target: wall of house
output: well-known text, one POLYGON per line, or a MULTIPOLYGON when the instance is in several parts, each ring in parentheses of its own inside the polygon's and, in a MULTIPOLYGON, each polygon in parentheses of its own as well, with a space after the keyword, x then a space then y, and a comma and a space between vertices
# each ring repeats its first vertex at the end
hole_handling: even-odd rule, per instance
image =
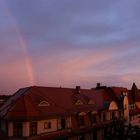
MULTIPOLYGON (((65 124, 66 122, 65 127, 67 128, 71 128, 71 118, 70 117, 66 117, 65 120, 65 124)), ((61 129, 62 128, 61 123, 61 119, 63 118, 59 118, 57 121, 58 125, 58 129, 61 129)))
MULTIPOLYGON (((28 137, 29 135, 29 122, 23 122, 23 137, 28 137)), ((8 125, 8 136, 11 137, 13 136, 13 122, 9 122, 8 125)))
MULTIPOLYGON (((59 119, 53 119, 43 120, 38 122, 38 126, 37 131, 38 129, 38 134, 49 132, 58 131, 56 130, 61 129, 60 122, 61 118, 59 119), (47 129, 44 127, 45 122, 50 122, 51 124, 51 128, 47 129)), ((66 120, 66 128, 70 128, 71 126, 71 121, 70 117, 65 118, 66 120)))
POLYGON ((132 117, 131 115, 130 122, 133 126, 134 125, 140 126, 140 120, 139 115, 133 115, 132 117))
POLYGON ((23 136, 25 137, 29 136, 29 122, 23 122, 23 136))
POLYGON ((57 119, 50 119, 46 120, 38 121, 37 128, 37 134, 45 133, 48 132, 57 131, 57 119), (46 122, 50 122, 51 124, 51 128, 46 129, 44 126, 44 125, 46 122))
POLYGON ((10 122, 8 124, 8 136, 13 136, 13 124, 14 123, 10 122))
POLYGON ((140 110, 140 102, 136 102, 136 104, 140 110))
POLYGON ((110 112, 106 112, 106 120, 110 120, 111 118, 111 113, 110 112))
POLYGON ((124 119, 125 119, 128 124, 129 122, 129 104, 128 97, 126 96, 124 96, 123 104, 124 108, 124 119))
POLYGON ((109 106, 109 110, 114 110, 118 109, 117 103, 114 101, 112 101, 109 106))
MULTIPOLYGON (((47 120, 42 120, 37 122, 37 133, 38 135, 44 133, 56 131, 58 130, 58 119, 49 119, 47 120), (45 128, 44 126, 46 122, 50 122, 51 124, 51 128, 45 128)), ((23 122, 23 137, 28 137, 29 135, 29 133, 30 129, 29 131, 30 123, 31 122, 23 122)), ((8 136, 11 136, 9 137, 13 136, 13 122, 9 122, 8 125, 8 136)), ((66 119, 66 124, 67 128, 70 128, 71 126, 71 121, 70 117, 66 119)))
POLYGON ((81 140, 83 138, 85 140, 93 140, 94 138, 93 137, 93 133, 92 132, 90 133, 82 133, 76 136, 70 137, 69 136, 68 140, 81 140))

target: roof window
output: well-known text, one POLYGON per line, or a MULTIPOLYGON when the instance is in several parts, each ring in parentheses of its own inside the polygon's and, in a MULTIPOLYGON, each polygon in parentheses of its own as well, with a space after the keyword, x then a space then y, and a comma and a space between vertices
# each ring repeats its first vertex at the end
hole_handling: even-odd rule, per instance
POLYGON ((39 106, 50 106, 49 102, 45 101, 41 101, 38 105, 39 106))
POLYGON ((76 105, 82 105, 84 103, 80 100, 77 100, 75 104, 76 105))

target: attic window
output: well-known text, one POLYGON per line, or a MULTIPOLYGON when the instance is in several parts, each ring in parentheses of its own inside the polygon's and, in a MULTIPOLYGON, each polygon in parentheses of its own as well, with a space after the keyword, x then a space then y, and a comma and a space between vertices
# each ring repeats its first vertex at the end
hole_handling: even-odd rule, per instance
POLYGON ((75 104, 76 105, 82 105, 84 103, 80 100, 77 100, 75 104))
POLYGON ((50 106, 50 104, 46 101, 42 101, 37 105, 40 106, 50 106))
POLYGON ((123 96, 127 96, 127 92, 123 92, 123 96))
POLYGON ((93 105, 96 103, 92 100, 89 100, 88 104, 93 105))

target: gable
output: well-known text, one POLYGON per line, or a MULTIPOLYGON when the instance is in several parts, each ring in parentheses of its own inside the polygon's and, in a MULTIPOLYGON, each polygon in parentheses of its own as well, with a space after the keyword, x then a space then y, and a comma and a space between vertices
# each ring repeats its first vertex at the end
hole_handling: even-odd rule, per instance
POLYGON ((75 104, 76 105, 82 105, 84 103, 80 100, 77 100, 75 104))
POLYGON ((38 105, 39 106, 50 106, 49 102, 45 101, 41 101, 38 105))
POLYGON ((117 110, 118 108, 118 106, 116 102, 114 101, 112 101, 109 106, 109 110, 117 110))

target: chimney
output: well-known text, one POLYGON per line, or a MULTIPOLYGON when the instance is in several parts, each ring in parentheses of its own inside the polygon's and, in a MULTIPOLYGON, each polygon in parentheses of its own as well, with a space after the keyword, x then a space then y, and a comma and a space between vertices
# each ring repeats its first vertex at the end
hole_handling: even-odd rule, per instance
POLYGON ((102 86, 101 83, 97 83, 96 89, 106 89, 107 87, 106 86, 102 86))
POLYGON ((76 93, 80 93, 80 86, 76 86, 76 93))
POLYGON ((99 88, 101 85, 101 83, 97 83, 97 87, 95 88, 99 88))

